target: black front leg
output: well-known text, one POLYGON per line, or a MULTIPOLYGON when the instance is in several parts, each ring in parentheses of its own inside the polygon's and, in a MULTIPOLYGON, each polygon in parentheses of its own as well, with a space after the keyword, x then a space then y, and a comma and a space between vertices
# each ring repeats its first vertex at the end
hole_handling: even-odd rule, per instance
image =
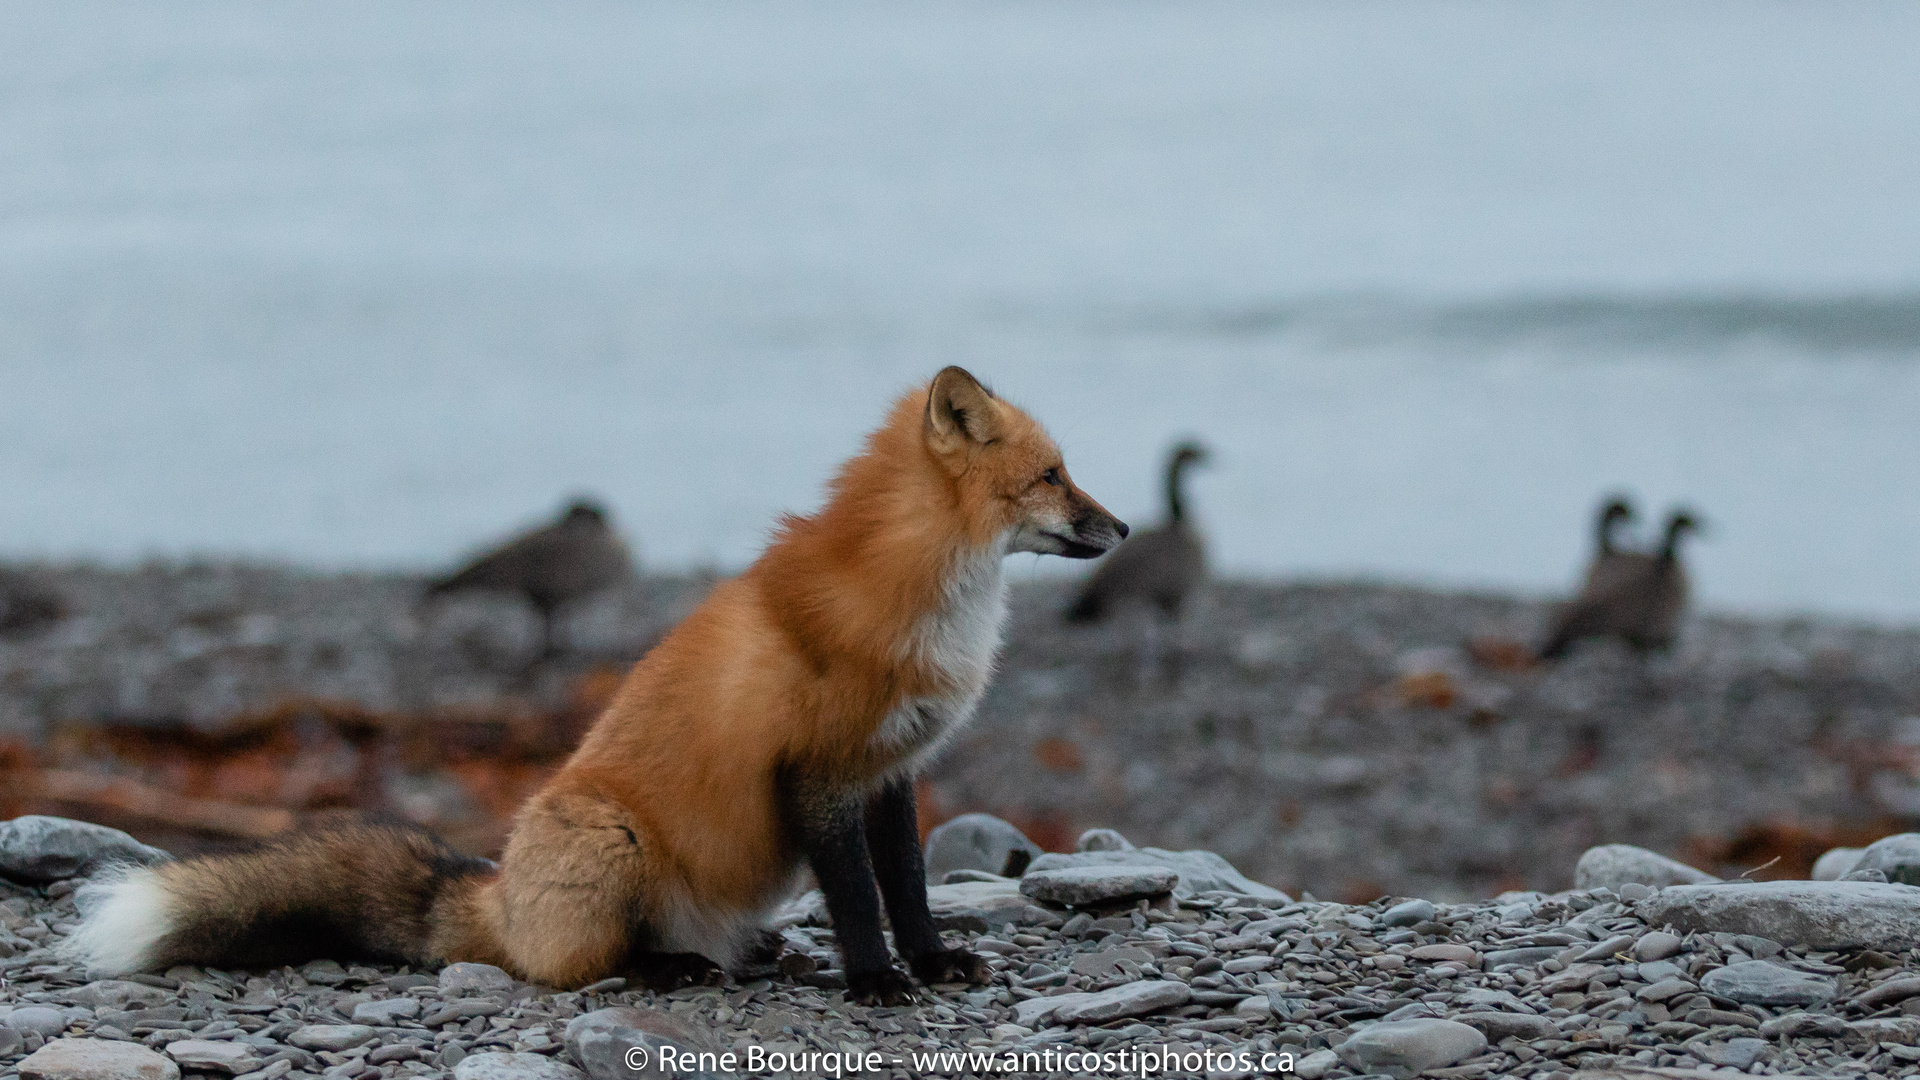
POLYGON ((797 778, 788 777, 781 780, 783 809, 789 829, 807 858, 823 892, 845 964, 849 996, 861 1004, 896 1005, 914 1001, 911 981, 892 964, 880 923, 880 908, 858 800, 797 778))
POLYGON ((963 948, 947 948, 942 941, 929 911, 923 852, 919 838, 914 795, 910 780, 898 779, 886 786, 867 803, 866 830, 876 878, 885 901, 897 946, 915 976, 923 983, 958 982, 986 983, 992 975, 986 959, 963 948))

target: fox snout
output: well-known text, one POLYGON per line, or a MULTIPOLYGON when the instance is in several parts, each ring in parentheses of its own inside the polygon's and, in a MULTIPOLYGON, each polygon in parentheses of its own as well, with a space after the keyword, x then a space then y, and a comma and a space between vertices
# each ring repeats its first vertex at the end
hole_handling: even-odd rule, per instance
POLYGON ((1074 516, 1071 522, 1072 540, 1061 554, 1069 558, 1090 559, 1112 550, 1128 535, 1129 528, 1125 523, 1098 506, 1094 505, 1074 516))

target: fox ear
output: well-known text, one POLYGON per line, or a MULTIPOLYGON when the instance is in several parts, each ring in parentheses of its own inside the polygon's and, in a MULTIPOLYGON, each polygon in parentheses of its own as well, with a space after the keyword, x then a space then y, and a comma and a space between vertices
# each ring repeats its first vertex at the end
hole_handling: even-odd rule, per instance
POLYGON ((951 366, 942 370, 933 380, 928 399, 925 428, 928 445, 937 453, 946 454, 960 450, 969 442, 983 444, 990 442, 1000 434, 997 405, 990 391, 963 368, 951 366))

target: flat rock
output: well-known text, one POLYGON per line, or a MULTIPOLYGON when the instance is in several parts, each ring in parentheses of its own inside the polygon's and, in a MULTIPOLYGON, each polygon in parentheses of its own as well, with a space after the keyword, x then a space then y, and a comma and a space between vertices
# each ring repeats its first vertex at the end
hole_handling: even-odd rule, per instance
POLYGON ((55 1037, 65 1031, 69 1022, 65 1013, 60 1009, 42 1006, 23 1006, 15 1009, 0 1019, 0 1025, 22 1033, 35 1032, 47 1038, 55 1037))
POLYGON ((291 1045, 307 1050, 340 1052, 371 1042, 377 1037, 377 1033, 372 1027, 358 1024, 344 1025, 306 1025, 295 1030, 286 1039, 291 1045))
POLYGON ((1527 1041, 1558 1036, 1559 1029, 1551 1019, 1534 1014, 1497 1011, 1459 1013, 1451 1019, 1475 1028, 1483 1033, 1489 1043, 1497 1043, 1511 1035, 1527 1041))
POLYGON ((1323 1049, 1311 1053, 1299 1058, 1295 1064, 1295 1075, 1302 1080, 1320 1080, 1329 1072, 1340 1064, 1340 1059, 1334 1051, 1323 1049))
POLYGON ((1452 943, 1436 943, 1415 948, 1409 954, 1413 960, 1427 962, 1458 962, 1471 965, 1478 963, 1479 957, 1477 952, 1470 946, 1452 943))
POLYGON ((354 1007, 351 1018, 355 1024, 378 1026, 393 1026, 398 1020, 414 1018, 421 1014, 422 1006, 418 999, 407 997, 397 997, 363 1002, 354 1007))
POLYGON ((1418 1018, 1377 1023, 1361 1029, 1335 1048, 1340 1059, 1357 1071, 1365 1073, 1384 1073, 1403 1080, 1428 1070, 1444 1068, 1484 1052, 1488 1037, 1475 1027, 1453 1020, 1430 1018, 1418 1018))
MULTIPOLYGON (((469 1055, 462 1059, 452 1072, 454 1080, 584 1080, 586 1074, 571 1065, 537 1054, 501 1052, 484 1052, 469 1055)), ((647 1075, 641 1072, 628 1071, 627 1076, 647 1075)))
POLYGON ((180 1068, 167 1057, 138 1044, 111 1040, 84 1038, 61 1038, 48 1043, 17 1065, 22 1080, 180 1080, 180 1068))
POLYGON ((1052 1013, 1053 1022, 1061 1024, 1097 1024, 1123 1017, 1147 1015, 1165 1009, 1185 1004, 1193 995, 1187 984, 1174 980, 1141 980, 1108 990, 1090 994, 1083 999, 1059 1008, 1052 1013))
POLYGON ((1820 1005, 1832 1000, 1837 995, 1837 986, 1832 979, 1762 961, 1746 961, 1714 969, 1701 978, 1701 988, 1710 993, 1742 1003, 1764 1005, 1820 1005))
POLYGON ((1769 1053, 1770 1045, 1766 1040, 1759 1038, 1736 1038, 1723 1043, 1710 1042, 1692 1045, 1693 1052, 1710 1064, 1744 1071, 1769 1053))
POLYGON ((1565 947, 1525 947, 1490 951, 1485 956, 1485 962, 1488 970, 1496 970, 1534 966, 1553 958, 1563 951, 1565 947))
POLYGON ((1673 885, 1717 882, 1713 876, 1647 849, 1625 844, 1611 844, 1589 848, 1576 864, 1574 886, 1577 891, 1604 888, 1617 889, 1629 882, 1658 888, 1673 885))
POLYGON ((1920 889, 1902 885, 1857 882, 1769 881, 1756 883, 1694 885, 1666 887, 1635 906, 1637 915, 1653 925, 1668 924, 1679 930, 1751 934, 1778 942, 1821 950, 1878 949, 1896 952, 1920 943, 1920 889))
POLYGON ((1224 891, 1284 903, 1290 900, 1283 891, 1249 880, 1218 854, 1202 850, 1176 852, 1152 847, 1126 851, 1086 851, 1069 854, 1050 853, 1039 856, 1029 867, 1029 872, 1089 866, 1158 866, 1172 869, 1180 876, 1172 891, 1177 897, 1188 897, 1201 892, 1224 891))
POLYGON ((123 980, 100 980, 81 987, 71 992, 68 999, 76 1004, 97 1008, 103 1007, 121 1009, 158 1006, 173 1001, 173 994, 163 989, 123 980))
POLYGON ((1095 979, 1105 978, 1118 973, 1122 962, 1130 962, 1137 965, 1142 965, 1153 961, 1153 956, 1145 950, 1135 947, 1120 947, 1076 955, 1069 966, 1072 972, 1095 979))
POLYGON ((1895 1003, 1920 994, 1920 977, 1908 977, 1891 979, 1876 985, 1853 1000, 1861 1007, 1870 1010, 1878 1008, 1883 1005, 1895 1003))
POLYGON ((1795 1011, 1786 1013, 1763 1022, 1758 1030, 1763 1037, 1771 1039, 1783 1036, 1828 1038, 1841 1037, 1849 1034, 1850 1028, 1846 1021, 1830 1014, 1795 1011))
POLYGON ((218 1040, 190 1039, 167 1043, 165 1053, 183 1068, 197 1071, 236 1074, 250 1071, 260 1064, 254 1048, 249 1044, 218 1040))
POLYGON ((959 882, 928 887, 929 908, 936 914, 949 914, 962 911, 979 911, 990 915, 999 912, 1022 911, 1032 903, 1021 891, 1019 880, 1003 879, 994 881, 959 882))
POLYGON ((925 865, 929 882, 942 882, 948 872, 959 870, 980 870, 1007 877, 1020 877, 1032 860, 1043 853, 1041 848, 1010 823, 990 814, 975 812, 960 815, 936 827, 929 833, 925 847, 925 865))
POLYGON ((639 1007, 616 1007, 583 1014, 567 1024, 564 1041, 569 1054, 595 1080, 621 1080, 705 1077, 710 1074, 691 1070, 664 1068, 660 1060, 663 1048, 686 1055, 723 1050, 708 1034, 665 1012, 639 1007), (647 1066, 639 1069, 631 1068, 627 1054, 636 1048, 644 1052, 647 1066))
POLYGON ((1170 894, 1179 879, 1178 874, 1168 868, 1148 865, 1125 865, 1121 866, 1089 866, 1030 871, 1019 881, 1019 892, 1039 902, 1057 906, 1076 907, 1115 903, 1170 894))
POLYGON ((1920 886, 1920 833, 1909 832, 1888 836, 1869 845, 1862 851, 1859 860, 1847 873, 1879 870, 1888 882, 1920 886))
POLYGON ((506 971, 496 966, 479 963, 462 962, 448 965, 439 973, 439 985, 443 993, 450 995, 513 989, 520 984, 506 971))
POLYGON ((89 875, 104 867, 117 864, 148 865, 169 860, 170 854, 143 844, 124 832, 90 823, 42 815, 26 815, 0 823, 0 875, 31 882, 43 882, 89 875))
POLYGON ((1036 1028, 1058 1009, 1087 1000, 1095 995, 1085 992, 1077 992, 1033 998, 1018 1002, 1013 1006, 1014 1023, 1027 1028, 1036 1028))

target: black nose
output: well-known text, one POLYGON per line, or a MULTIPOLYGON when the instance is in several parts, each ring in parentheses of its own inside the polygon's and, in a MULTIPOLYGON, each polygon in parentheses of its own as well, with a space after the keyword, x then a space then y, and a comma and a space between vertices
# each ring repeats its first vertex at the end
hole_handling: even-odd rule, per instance
POLYGON ((1129 533, 1129 527, 1123 522, 1115 518, 1115 525, 1118 533, 1121 539, 1125 539, 1129 533))

